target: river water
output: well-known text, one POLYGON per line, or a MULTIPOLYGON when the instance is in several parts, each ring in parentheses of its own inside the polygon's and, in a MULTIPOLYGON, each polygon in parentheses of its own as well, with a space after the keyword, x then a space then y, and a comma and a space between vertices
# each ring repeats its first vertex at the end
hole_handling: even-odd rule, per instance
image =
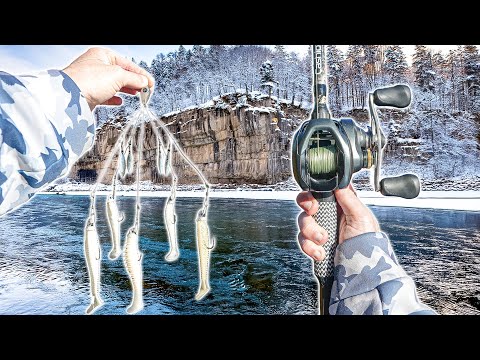
MULTIPOLYGON (((201 198, 177 198, 178 232, 181 251, 180 259, 172 264, 163 261, 168 247, 163 221, 164 198, 143 198, 140 234, 140 246, 144 254, 144 293, 145 309, 138 314, 315 314, 317 310, 317 291, 311 268, 311 261, 302 254, 296 243, 296 218, 299 211, 294 202, 247 199, 211 199, 209 216, 211 233, 217 238, 217 245, 212 254, 211 267, 211 293, 199 303, 193 299, 198 286, 197 259, 195 240, 194 216, 201 205, 201 198)), ((89 197, 81 196, 37 195, 31 202, 14 212, 0 219, 0 314, 83 314, 89 303, 88 277, 83 254, 83 230, 89 206, 89 197)), ((480 213, 452 211, 382 207, 371 207, 385 232, 390 235, 399 260, 409 274, 415 279, 421 298, 442 314, 480 314, 480 213)), ((109 232, 105 216, 104 197, 99 196, 97 201, 98 217, 97 225, 102 245, 102 295, 105 305, 95 314, 123 314, 131 299, 130 285, 121 258, 111 262, 107 256, 110 249, 109 232)), ((120 209, 127 214, 121 230, 124 234, 133 221, 134 197, 122 197, 118 199, 120 209)))

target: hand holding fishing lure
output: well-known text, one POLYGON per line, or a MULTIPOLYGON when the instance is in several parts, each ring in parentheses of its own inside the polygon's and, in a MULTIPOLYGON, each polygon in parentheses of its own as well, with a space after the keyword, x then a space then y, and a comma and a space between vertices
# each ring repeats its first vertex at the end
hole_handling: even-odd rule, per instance
POLYGON ((303 190, 310 190, 319 203, 319 210, 313 217, 317 223, 327 231, 329 240, 324 244, 325 256, 322 261, 314 261, 314 272, 319 284, 319 314, 328 314, 328 310, 333 279, 335 249, 338 243, 337 222, 337 205, 333 190, 346 188, 350 184, 353 174, 361 169, 374 167, 373 185, 375 190, 386 196, 396 196, 408 199, 415 198, 420 193, 420 181, 414 174, 407 174, 397 177, 380 179, 382 158, 386 140, 381 128, 376 106, 403 108, 408 107, 411 101, 410 87, 403 85, 380 89, 369 94, 369 106, 370 124, 365 131, 353 119, 332 119, 328 108, 327 71, 325 45, 313 45, 313 84, 314 106, 310 119, 302 123, 292 139, 292 167, 294 178, 303 190))

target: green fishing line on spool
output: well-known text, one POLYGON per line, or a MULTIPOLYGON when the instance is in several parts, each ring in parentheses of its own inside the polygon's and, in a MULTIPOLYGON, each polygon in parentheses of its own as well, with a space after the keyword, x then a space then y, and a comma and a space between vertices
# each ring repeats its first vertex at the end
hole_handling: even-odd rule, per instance
POLYGON ((310 173, 313 175, 319 175, 328 174, 336 172, 336 155, 335 157, 336 150, 335 146, 325 146, 323 147, 316 147, 308 149, 308 161, 310 173))

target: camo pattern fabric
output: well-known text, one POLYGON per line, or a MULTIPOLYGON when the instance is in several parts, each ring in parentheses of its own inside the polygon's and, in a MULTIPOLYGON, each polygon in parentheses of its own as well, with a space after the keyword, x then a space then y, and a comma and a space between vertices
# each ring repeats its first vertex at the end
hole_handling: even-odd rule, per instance
POLYGON ((16 76, 0 71, 0 216, 27 202, 33 195, 57 179, 67 174, 70 168, 81 155, 93 145, 95 128, 93 115, 86 100, 73 80, 60 70, 49 70, 33 75, 16 76))
POLYGON ((329 310, 330 315, 418 315, 435 314, 437 313, 419 300, 414 282, 399 264, 387 235, 380 232, 373 232, 359 235, 344 242, 337 247, 335 258, 334 281, 332 288, 329 310))

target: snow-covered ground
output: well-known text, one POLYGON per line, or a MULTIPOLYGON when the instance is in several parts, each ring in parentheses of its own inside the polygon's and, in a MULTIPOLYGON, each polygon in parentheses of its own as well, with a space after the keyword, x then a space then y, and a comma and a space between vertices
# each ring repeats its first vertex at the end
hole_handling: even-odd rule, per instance
MULTIPOLYGON (((385 197, 373 191, 358 190, 358 195, 366 205, 442 209, 472 211, 480 211, 480 191, 422 191, 418 197, 410 200, 393 197, 385 197)), ((212 198, 248 198, 266 200, 287 200, 294 201, 299 191, 285 186, 278 186, 244 185, 233 188, 229 187, 214 187, 210 193, 212 198)), ((77 195, 89 195, 93 185, 82 183, 66 183, 56 185, 49 188, 42 194, 77 195)), ((140 188, 142 197, 169 197, 169 185, 156 185, 149 182, 142 182, 140 188)), ((177 197, 204 197, 204 191, 202 185, 180 185, 177 193, 177 197)), ((133 185, 117 185, 117 196, 136 196, 136 187, 133 185)), ((100 184, 97 189, 97 195, 108 195, 111 191, 111 186, 100 184)))

